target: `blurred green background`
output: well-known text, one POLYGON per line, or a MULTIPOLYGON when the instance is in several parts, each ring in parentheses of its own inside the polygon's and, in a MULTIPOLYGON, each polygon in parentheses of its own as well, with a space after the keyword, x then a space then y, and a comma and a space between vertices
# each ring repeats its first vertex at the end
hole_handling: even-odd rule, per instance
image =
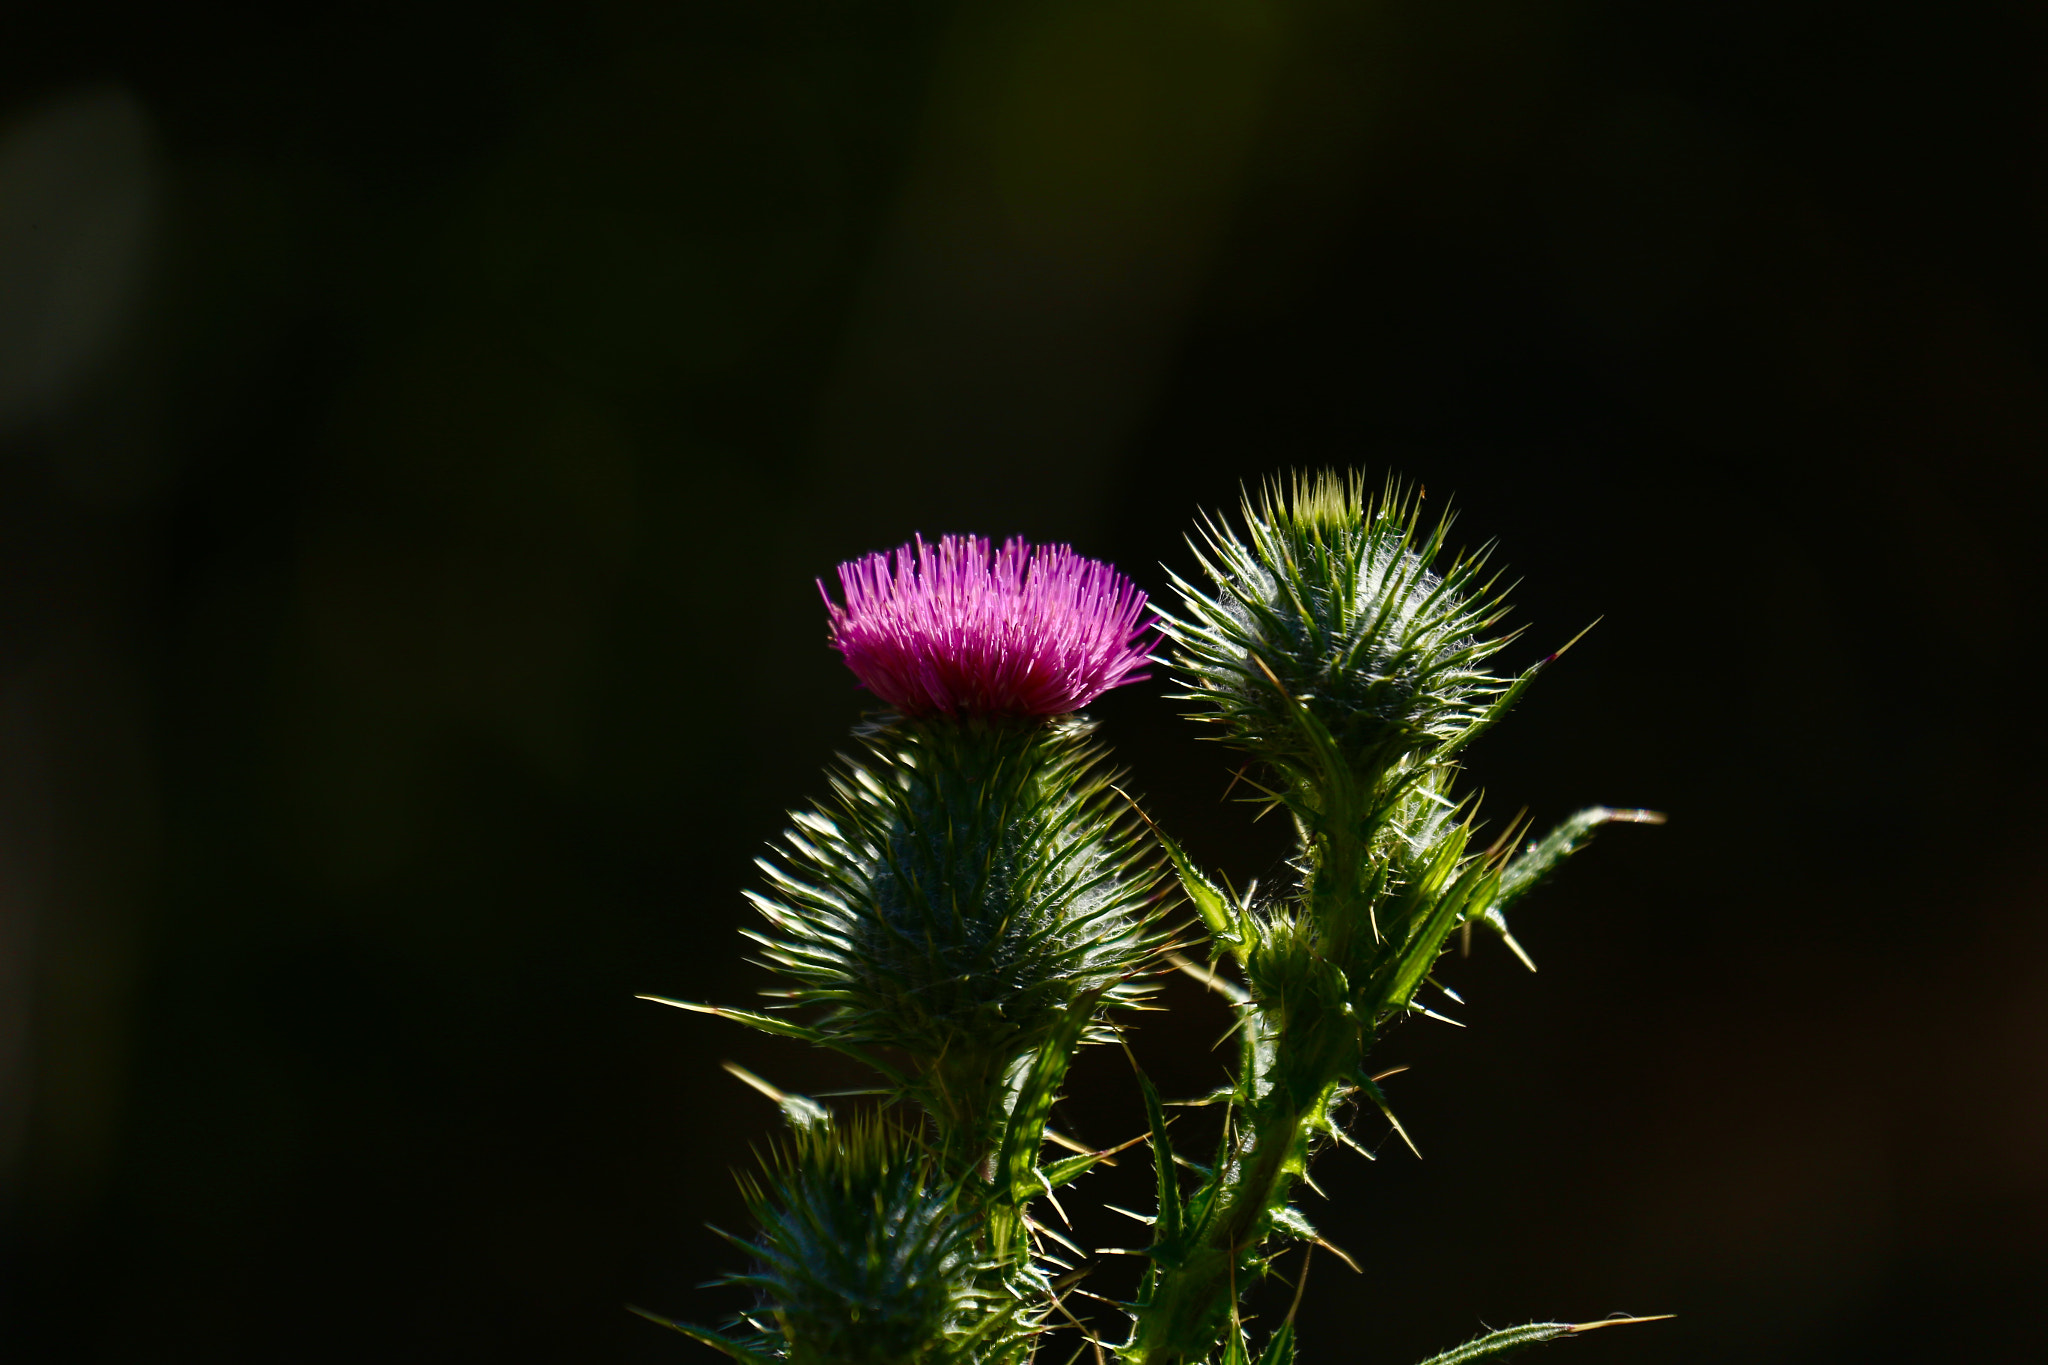
MULTIPOLYGON (((1162 591, 1192 517, 1267 472, 1331 462, 1408 475, 1523 576, 1518 666, 1605 617, 1473 762, 1496 819, 1602 801, 1670 810, 1667 829, 1614 831, 1517 923, 1540 976, 1487 949, 1452 969, 1471 1028, 1407 1027, 1382 1052, 1426 1159, 1326 1157, 1317 1221, 1368 1273, 1320 1263, 1303 1313, 1306 1360, 1407 1365, 1490 1322, 1674 1311, 1679 1320, 1554 1348, 1578 1361, 2048 1359, 2048 937, 2040 865, 2043 444, 2048 435, 2048 22, 2034 6, 1454 0, 824 0, 132 6, 77 0, 11 13, 0 63, 0 1344, 19 1361, 709 1361, 619 1305, 711 1319, 738 1302, 697 1285, 732 1262, 703 1221, 741 1225, 729 1176, 774 1115, 717 1069, 732 1057, 795 1088, 848 1083, 830 1062, 628 998, 637 991, 745 1002, 740 887, 863 704, 825 643, 814 577, 920 530, 1065 539, 1162 591)), ((1278 876, 1283 832, 1219 801, 1230 772, 1152 682, 1096 708, 1154 814, 1233 876, 1278 876)), ((1222 1012, 1181 987, 1136 1040, 1170 1092, 1210 1085, 1222 1012)), ((1102 1142, 1140 1125, 1120 1061, 1091 1057, 1063 1122, 1102 1142)))

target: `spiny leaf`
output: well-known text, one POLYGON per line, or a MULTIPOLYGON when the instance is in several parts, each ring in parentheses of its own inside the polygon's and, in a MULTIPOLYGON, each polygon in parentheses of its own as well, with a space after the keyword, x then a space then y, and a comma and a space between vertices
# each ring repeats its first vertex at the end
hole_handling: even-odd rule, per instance
POLYGON ((657 1324, 668 1328, 716 1349, 744 1365, 777 1365, 773 1357, 751 1349, 719 1333, 665 1317, 634 1305, 627 1304, 628 1311, 657 1324))
POLYGON ((1164 1256, 1176 1257, 1180 1254, 1184 1217, 1184 1211, 1165 1116, 1157 1091, 1142 1070, 1138 1070, 1134 1067, 1146 1109, 1157 1180, 1158 1209, 1155 1226, 1155 1248, 1164 1256))
POLYGON ((1475 860, 1467 866, 1441 894, 1421 930, 1412 941, 1391 989, 1382 1004, 1384 1008, 1406 1005, 1436 962, 1445 942, 1462 918, 1466 905, 1486 902, 1499 876, 1475 860))
POLYGON ((1270 1337, 1259 1361, 1259 1365, 1293 1365, 1295 1357, 1293 1320, 1291 1314, 1270 1337))
POLYGON ((1105 990, 1100 988, 1083 993, 1038 1051, 1023 1082, 1005 1127, 997 1162, 999 1178, 1011 1201, 1021 1208, 1040 1192, 1036 1170, 1038 1153, 1044 1141, 1045 1126, 1075 1050, 1092 1019, 1105 990))
POLYGON ((1111 788, 1123 797, 1151 830, 1155 838, 1168 857, 1185 894, 1213 935, 1227 946, 1236 944, 1239 937, 1228 902, 1222 891, 1199 870, 1178 843, 1157 826, 1136 802, 1118 788, 1111 788))
POLYGON ((1573 1324, 1557 1323, 1535 1323, 1499 1330, 1424 1361, 1421 1365, 1466 1365, 1473 1361, 1500 1358, 1530 1346, 1615 1325, 1628 1325, 1670 1319, 1671 1314, 1641 1317, 1613 1318, 1573 1324))
POLYGON ((1579 811, 1552 829, 1540 840, 1532 841, 1503 868, 1497 893, 1488 911, 1506 908, 1552 873, 1568 857, 1583 847, 1591 834, 1601 826, 1612 823, 1663 824, 1666 818, 1661 812, 1642 810, 1621 810, 1597 806, 1579 811))

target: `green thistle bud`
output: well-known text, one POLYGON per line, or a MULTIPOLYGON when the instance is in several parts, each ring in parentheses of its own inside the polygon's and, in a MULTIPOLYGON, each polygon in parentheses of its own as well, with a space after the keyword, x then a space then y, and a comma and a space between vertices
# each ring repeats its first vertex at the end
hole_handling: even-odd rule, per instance
POLYGON ((1189 699, 1205 705, 1200 718, 1227 726, 1231 742, 1272 762, 1291 783, 1319 789, 1338 775, 1326 771, 1333 757, 1369 790, 1392 770, 1450 751, 1496 714, 1510 684, 1483 666, 1506 641, 1489 634, 1506 610, 1483 572, 1485 555, 1460 556, 1439 573, 1432 566, 1442 549, 1449 519, 1422 535, 1414 498, 1390 484, 1378 502, 1367 501, 1361 478, 1326 472, 1266 489, 1257 503, 1245 500, 1243 538, 1218 521, 1207 521, 1197 553, 1215 588, 1211 595, 1176 577, 1184 615, 1163 620, 1189 699))
POLYGON ((997 1267, 976 1255, 977 1221, 907 1134, 874 1117, 837 1128, 823 1123, 797 1128, 788 1145, 775 1148, 761 1177, 741 1181, 759 1232, 753 1243, 732 1239, 754 1254, 756 1267, 727 1281, 753 1288, 758 1306, 741 1320, 755 1335, 732 1344, 763 1358, 803 1365, 959 1365, 1012 1359, 1028 1325, 997 1267))
POLYGON ((900 1048, 913 1062, 915 1096, 931 1111, 961 1159, 974 1160, 993 1145, 1005 1079, 1015 1064, 1047 1042, 1070 1009, 1132 1004, 1145 988, 1133 979, 1155 955, 1159 937, 1150 914, 1159 877, 1100 767, 1087 722, 933 718, 878 726, 864 733, 868 753, 833 776, 833 800, 797 815, 778 858, 761 860, 772 890, 749 896, 772 928, 756 937, 770 964, 794 982, 791 999, 832 1005, 823 1030, 850 1043, 900 1048))

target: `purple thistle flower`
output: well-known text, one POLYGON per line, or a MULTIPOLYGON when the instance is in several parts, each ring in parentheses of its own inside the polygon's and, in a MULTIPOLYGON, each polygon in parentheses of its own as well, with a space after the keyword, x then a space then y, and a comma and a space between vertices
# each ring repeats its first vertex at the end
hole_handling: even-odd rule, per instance
POLYGON ((1113 687, 1148 677, 1143 668, 1156 638, 1145 610, 1147 597, 1111 565, 1079 557, 1068 545, 1036 546, 1015 537, 994 554, 987 538, 948 535, 933 546, 916 537, 891 555, 876 553, 840 565, 838 573, 846 604, 840 607, 820 580, 831 623, 832 643, 864 686, 906 717, 978 715, 1048 716, 1074 712, 1113 687))

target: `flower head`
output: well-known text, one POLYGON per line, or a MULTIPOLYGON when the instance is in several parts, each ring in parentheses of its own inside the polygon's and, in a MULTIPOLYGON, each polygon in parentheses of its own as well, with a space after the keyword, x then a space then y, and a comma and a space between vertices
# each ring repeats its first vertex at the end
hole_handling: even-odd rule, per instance
POLYGON ((835 603, 821 581, 831 623, 832 643, 865 687, 906 716, 1052 716, 1076 711, 1112 687, 1141 679, 1154 638, 1143 592, 1108 564, 1079 557, 1069 546, 1036 546, 1015 537, 993 552, 989 539, 947 535, 931 546, 919 538, 889 554, 875 553, 839 566, 845 606, 835 603))

